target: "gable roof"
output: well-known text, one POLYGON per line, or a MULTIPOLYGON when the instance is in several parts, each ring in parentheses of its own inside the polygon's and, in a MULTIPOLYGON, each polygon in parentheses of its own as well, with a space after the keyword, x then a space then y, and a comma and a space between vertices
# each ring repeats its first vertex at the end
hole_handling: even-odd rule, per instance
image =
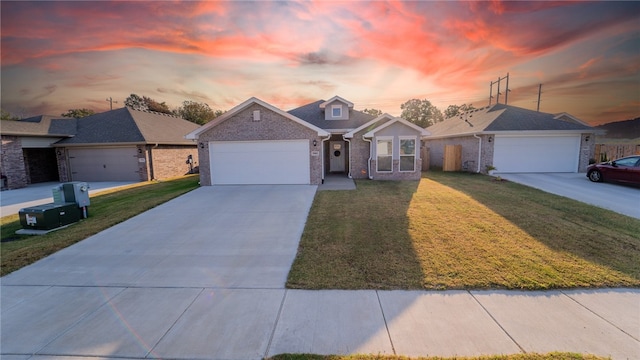
POLYGON ((529 131, 542 132, 547 131, 572 133, 595 132, 594 128, 573 117, 567 118, 568 114, 557 115, 535 111, 503 104, 489 106, 464 113, 444 120, 426 128, 433 135, 430 137, 444 137, 461 136, 482 133, 517 132, 529 131))
POLYGON ((291 110, 287 112, 306 122, 320 128, 328 131, 341 132, 348 132, 368 122, 374 118, 373 116, 366 113, 351 109, 349 111, 349 120, 325 120, 325 110, 319 106, 328 101, 321 100, 317 101, 291 110))
POLYGON ((193 145, 193 142, 184 139, 184 134, 199 127, 199 125, 175 116, 153 112, 136 110, 125 107, 77 119, 77 130, 75 136, 57 142, 54 146, 87 145, 125 143, 146 144, 182 145, 193 145))
POLYGON ((214 127, 230 118, 253 104, 257 104, 301 125, 318 132, 318 136, 328 136, 329 134, 324 130, 304 121, 297 117, 259 99, 255 97, 251 97, 245 101, 204 125, 185 135, 185 138, 190 139, 197 139, 200 134, 214 127))
POLYGON ((388 121, 389 121, 395 118, 387 112, 381 115, 352 130, 344 135, 345 138, 352 138, 356 133, 361 131, 364 129, 372 130, 376 127, 381 125, 388 121))
POLYGON ((41 115, 20 120, 2 120, 0 127, 0 133, 3 135, 23 136, 44 137, 69 137, 75 135, 77 119, 72 118, 58 117, 50 115, 41 115))
POLYGON ((369 138, 374 137, 376 132, 392 125, 392 124, 399 123, 411 128, 419 132, 421 136, 426 136, 431 135, 429 131, 414 124, 404 119, 399 117, 394 117, 391 121, 387 121, 387 122, 371 130, 362 136, 369 138))
POLYGON ((321 109, 325 109, 327 107, 326 106, 335 101, 339 101, 343 103, 349 107, 350 109, 354 107, 354 104, 351 102, 339 96, 335 96, 330 99, 324 102, 323 102, 319 105, 321 109))

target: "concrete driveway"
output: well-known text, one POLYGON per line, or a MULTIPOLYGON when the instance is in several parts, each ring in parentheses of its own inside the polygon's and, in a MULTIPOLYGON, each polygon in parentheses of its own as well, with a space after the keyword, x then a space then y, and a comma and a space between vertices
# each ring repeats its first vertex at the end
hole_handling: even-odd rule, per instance
POLYGON ((620 359, 640 358, 640 289, 606 289, 591 291, 389 291, 293 290, 283 288, 317 187, 309 186, 227 186, 199 188, 98 234, 1 279, 0 356, 3 360, 104 359, 260 359, 280 353, 350 354, 361 353, 444 357, 558 351, 589 353, 620 359))
POLYGON ((548 192, 614 211, 622 214, 640 219, 640 189, 638 188, 612 183, 594 183, 588 180, 585 173, 511 173, 507 174, 496 174, 505 179, 539 189, 548 192))

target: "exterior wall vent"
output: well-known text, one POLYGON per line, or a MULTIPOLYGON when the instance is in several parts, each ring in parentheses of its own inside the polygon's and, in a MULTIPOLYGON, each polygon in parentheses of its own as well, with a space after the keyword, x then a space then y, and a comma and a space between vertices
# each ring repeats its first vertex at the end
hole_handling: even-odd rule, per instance
POLYGON ((253 121, 260 121, 261 119, 261 117, 260 110, 254 110, 253 113, 253 121))

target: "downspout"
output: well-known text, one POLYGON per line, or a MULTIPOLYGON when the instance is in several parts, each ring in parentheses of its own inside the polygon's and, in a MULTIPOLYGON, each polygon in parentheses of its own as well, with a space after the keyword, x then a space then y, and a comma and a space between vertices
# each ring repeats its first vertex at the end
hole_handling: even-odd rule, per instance
POLYGON ((352 152, 350 140, 344 137, 344 134, 342 137, 344 141, 348 142, 349 156, 348 178, 352 179, 351 164, 351 156, 352 152))
POLYGON ((363 134, 363 140, 369 142, 370 144, 370 156, 368 160, 367 167, 368 165, 368 178, 373 181, 373 177, 371 171, 371 165, 373 150, 373 144, 371 140, 368 140, 363 134))
POLYGON ((324 184, 325 176, 325 160, 324 156, 325 152, 325 142, 329 140, 331 138, 331 134, 329 134, 326 138, 322 139, 322 147, 321 152, 322 150, 321 161, 322 165, 321 184, 324 184))
POLYGON ((480 162, 481 160, 482 142, 482 138, 476 135, 478 134, 474 133, 473 136, 479 140, 478 157, 477 173, 480 173, 481 166, 480 162))

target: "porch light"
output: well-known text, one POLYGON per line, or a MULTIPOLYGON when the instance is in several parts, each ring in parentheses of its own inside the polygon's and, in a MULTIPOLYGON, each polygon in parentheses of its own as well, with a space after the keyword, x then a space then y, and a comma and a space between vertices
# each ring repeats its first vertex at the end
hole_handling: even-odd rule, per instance
POLYGON ((204 148, 204 144, 201 142, 200 141, 199 145, 202 150, 204 148))
POLYGON ((317 140, 314 139, 313 142, 313 146, 316 147, 317 145, 317 140))

